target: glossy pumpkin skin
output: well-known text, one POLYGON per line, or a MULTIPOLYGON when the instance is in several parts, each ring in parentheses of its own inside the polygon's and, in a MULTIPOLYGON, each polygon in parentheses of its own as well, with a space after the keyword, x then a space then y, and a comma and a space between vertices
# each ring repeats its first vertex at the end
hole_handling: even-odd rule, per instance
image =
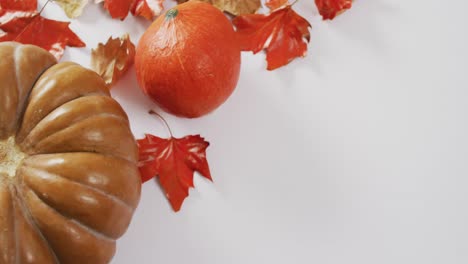
POLYGON ((198 117, 206 114, 214 110, 227 100, 236 86, 239 78, 240 66, 240 47, 237 41, 232 25, 222 12, 209 4, 196 1, 189 1, 171 9, 154 21, 141 38, 136 51, 135 64, 138 82, 141 89, 151 98, 164 109, 176 115, 187 117, 198 117))
MULTIPOLYGON (((126 230, 139 200, 141 184, 137 164, 138 155, 136 143, 130 130, 127 116, 118 103, 111 98, 104 82, 97 74, 74 63, 58 63, 48 52, 33 46, 8 42, 0 44, 0 143, 13 138, 17 146, 25 155, 13 176, 0 172, 0 264, 27 263, 108 263, 115 253, 116 241, 126 230)), ((0 169, 5 161, 0 154, 0 169)))

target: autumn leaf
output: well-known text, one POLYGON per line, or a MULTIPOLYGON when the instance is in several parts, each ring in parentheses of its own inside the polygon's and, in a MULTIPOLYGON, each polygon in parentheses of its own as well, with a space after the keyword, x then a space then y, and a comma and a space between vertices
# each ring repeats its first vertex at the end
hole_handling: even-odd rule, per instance
POLYGON ((64 11, 68 18, 76 18, 82 15, 85 6, 88 4, 89 0, 54 0, 54 2, 60 6, 64 11))
POLYGON ((99 3, 104 2, 104 3, 103 7, 108 11, 112 18, 122 20, 126 18, 129 12, 131 7, 134 0, 95 0, 95 3, 99 3))
POLYGON ((310 24, 307 20, 300 16, 289 5, 277 10, 268 15, 252 14, 239 16, 233 19, 233 23, 236 27, 240 42, 242 51, 251 51, 255 54, 264 49, 265 49, 268 66, 267 67, 268 70, 273 70, 287 64, 295 58, 305 56, 307 51, 307 44, 310 40, 310 35, 309 30, 310 24))
POLYGON ((32 11, 37 9, 37 0, 0 0, 0 14, 2 9, 5 10, 25 11, 32 11))
POLYGON ((32 18, 38 15, 36 2, 27 2, 29 3, 17 1, 23 4, 15 5, 16 1, 0 1, 0 29, 5 32, 5 36, 8 32, 12 32, 12 34, 21 32, 24 28, 28 25, 32 18))
POLYGON ((148 20, 152 21, 154 17, 160 15, 164 8, 163 5, 164 0, 135 0, 131 8, 131 13, 135 16, 141 16, 148 20))
POLYGON ((86 46, 81 40, 69 27, 70 22, 62 22, 48 19, 43 17, 36 11, 37 7, 36 1, 0 1, 0 32, 0 42, 7 41, 14 41, 22 43, 35 45, 43 48, 49 51, 59 60, 64 53, 65 46, 80 47, 86 46))
POLYGON ((333 19, 337 15, 343 12, 347 9, 350 9, 352 5, 352 0, 315 0, 316 5, 318 9, 324 20, 329 19, 333 19))
MULTIPOLYGON (((229 13, 233 15, 250 14, 254 14, 261 6, 261 0, 198 0, 204 2, 209 3, 221 10, 229 13)), ((187 2, 187 0, 178 0, 178 4, 179 3, 187 2)))
POLYGON ((266 6, 271 10, 275 10, 287 4, 288 4, 288 0, 267 0, 265 3, 266 6))
POLYGON ((91 57, 91 68, 95 71, 104 79, 107 85, 112 86, 128 69, 134 63, 135 49, 135 45, 131 41, 128 34, 126 34, 119 38, 109 38, 106 44, 99 43, 97 48, 92 50, 91 57))
POLYGON ((157 16, 162 12, 163 8, 163 4, 164 0, 95 0, 95 3, 99 3, 104 2, 103 7, 108 11, 112 18, 117 19, 124 20, 130 11, 134 16, 141 16, 149 20, 153 20, 153 18, 157 16))
POLYGON ((210 180, 212 180, 206 156, 206 150, 210 143, 206 141, 200 135, 192 135, 181 138, 174 138, 172 135, 169 139, 164 139, 151 135, 147 134, 144 139, 137 140, 140 158, 139 165, 142 181, 145 182, 156 176, 159 176, 159 181, 174 211, 179 211, 185 198, 188 196, 190 187, 194 187, 193 180, 193 175, 194 171, 198 171, 201 175, 210 180))

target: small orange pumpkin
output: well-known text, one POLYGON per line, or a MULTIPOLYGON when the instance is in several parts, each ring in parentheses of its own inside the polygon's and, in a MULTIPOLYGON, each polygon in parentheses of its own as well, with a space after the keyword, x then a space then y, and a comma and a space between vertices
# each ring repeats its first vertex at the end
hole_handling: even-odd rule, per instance
POLYGON ((227 100, 236 86, 239 78, 240 66, 240 48, 232 24, 221 11, 209 4, 197 1, 190 1, 174 7, 159 17, 147 30, 140 40, 136 52, 135 62, 137 77, 140 87, 144 92, 165 110, 180 116, 191 117, 198 117, 206 114, 214 110, 227 100))

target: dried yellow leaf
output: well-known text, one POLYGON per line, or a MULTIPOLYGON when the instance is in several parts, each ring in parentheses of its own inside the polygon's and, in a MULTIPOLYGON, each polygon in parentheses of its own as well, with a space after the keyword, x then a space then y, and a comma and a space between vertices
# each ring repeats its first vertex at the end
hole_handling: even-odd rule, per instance
POLYGON ((70 18, 75 18, 79 17, 83 13, 84 7, 88 4, 89 0, 54 0, 54 2, 58 4, 64 11, 66 15, 70 18))
MULTIPOLYGON (((233 15, 250 14, 256 13, 256 12, 261 6, 261 0, 196 0, 209 3, 221 10, 229 13, 233 15)), ((178 0, 179 4, 188 1, 186 0, 178 0)))
POLYGON ((128 34, 126 34, 119 38, 109 38, 106 44, 99 43, 97 48, 92 50, 91 57, 91 68, 101 76, 109 87, 116 83, 134 62, 135 50, 135 45, 131 41, 128 34))

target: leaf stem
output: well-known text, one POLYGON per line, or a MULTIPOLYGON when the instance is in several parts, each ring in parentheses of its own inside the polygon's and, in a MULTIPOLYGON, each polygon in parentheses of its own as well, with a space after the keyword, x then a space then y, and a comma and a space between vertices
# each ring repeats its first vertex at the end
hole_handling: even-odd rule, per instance
POLYGON ((171 137, 173 137, 173 135, 170 127, 165 119, 158 113, 153 110, 151 110, 150 109, 149 114, 155 115, 164 122, 165 125, 169 132, 171 137))
POLYGON ((41 9, 40 8, 39 15, 40 15, 48 4, 52 1, 54 0, 47 0, 46 2, 41 9))
POLYGON ((292 6, 296 4, 298 1, 299 3, 299 0, 295 0, 294 2, 289 5, 292 6))

